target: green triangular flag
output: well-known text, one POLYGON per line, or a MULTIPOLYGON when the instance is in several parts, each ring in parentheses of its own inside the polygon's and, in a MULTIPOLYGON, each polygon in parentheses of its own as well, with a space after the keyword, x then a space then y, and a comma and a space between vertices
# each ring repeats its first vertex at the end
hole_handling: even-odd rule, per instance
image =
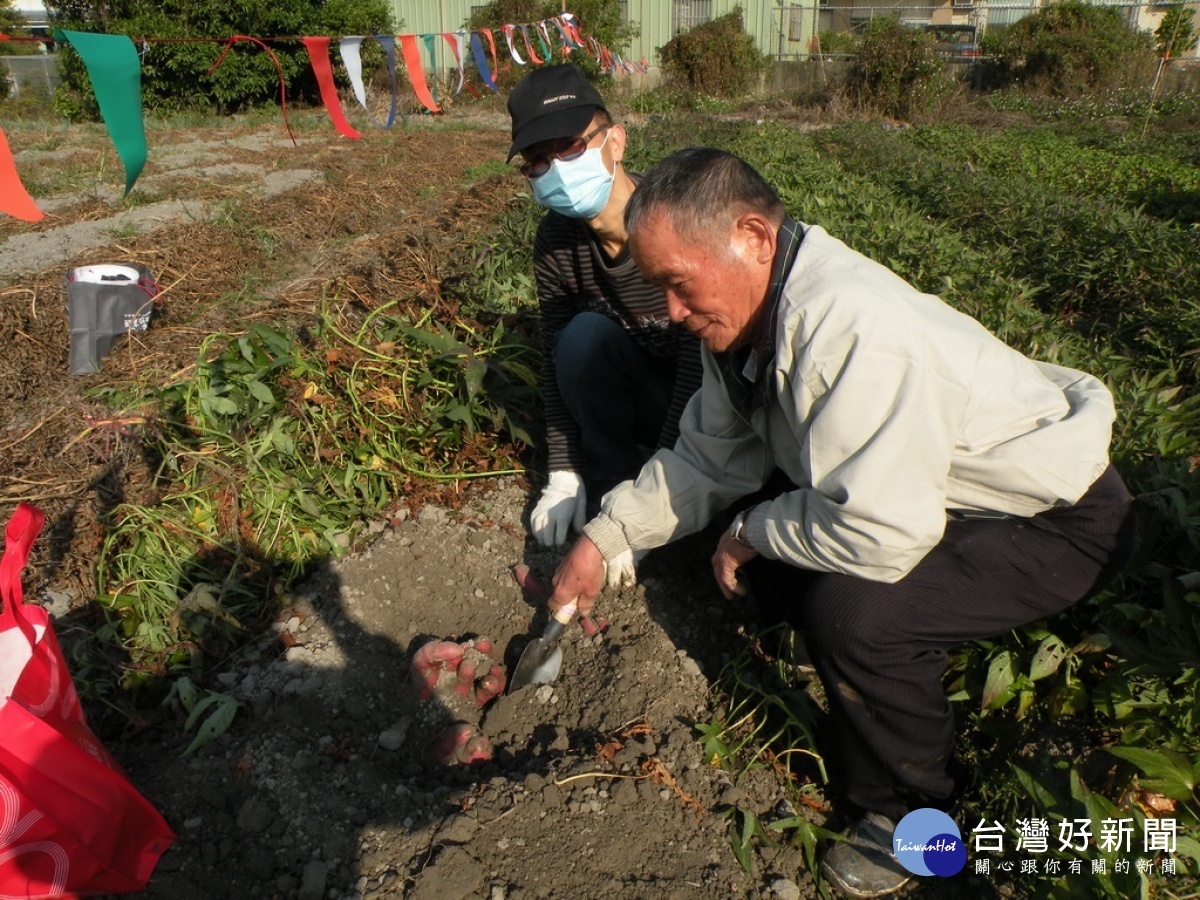
POLYGON ((68 41, 83 59, 93 86, 103 120, 125 169, 125 194, 129 193, 144 167, 148 154, 142 109, 140 81, 140 62, 134 45, 128 36, 55 30, 55 39, 68 41))

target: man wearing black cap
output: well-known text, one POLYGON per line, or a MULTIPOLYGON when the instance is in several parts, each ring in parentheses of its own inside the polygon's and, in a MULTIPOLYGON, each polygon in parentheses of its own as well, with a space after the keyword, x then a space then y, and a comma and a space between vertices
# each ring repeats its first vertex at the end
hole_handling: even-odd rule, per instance
MULTIPOLYGON (((670 324, 664 293, 641 276, 627 251, 624 211, 637 182, 622 166, 627 133, 610 116, 601 97, 577 66, 566 64, 535 69, 514 88, 507 103, 512 120, 512 142, 507 159, 520 155, 520 172, 528 179, 536 201, 550 210, 540 224, 533 248, 544 355, 542 382, 547 433, 549 479, 531 516, 532 533, 543 546, 562 545, 572 527, 578 532, 609 488, 635 475, 652 450, 674 444, 683 407, 701 383, 700 343, 680 326, 670 324)), ((610 583, 633 576, 632 558, 609 565, 610 583)))

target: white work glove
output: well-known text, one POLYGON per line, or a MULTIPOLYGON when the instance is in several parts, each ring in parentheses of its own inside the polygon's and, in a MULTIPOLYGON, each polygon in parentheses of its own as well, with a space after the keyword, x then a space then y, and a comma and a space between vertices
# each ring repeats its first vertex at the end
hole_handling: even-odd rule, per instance
POLYGON ((586 492, 582 478, 571 470, 551 471, 549 481, 531 515, 531 530, 536 540, 543 546, 560 546, 565 543, 569 531, 572 527, 580 533, 586 523, 586 492))
POLYGON ((605 576, 606 586, 611 589, 630 588, 635 587, 637 583, 636 565, 645 557, 647 550, 634 551, 628 548, 610 560, 605 560, 605 576))

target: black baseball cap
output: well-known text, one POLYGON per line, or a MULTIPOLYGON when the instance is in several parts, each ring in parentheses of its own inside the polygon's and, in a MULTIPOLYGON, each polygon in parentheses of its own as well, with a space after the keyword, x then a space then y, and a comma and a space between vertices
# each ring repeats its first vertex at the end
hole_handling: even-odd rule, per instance
POLYGON ((558 138, 573 137, 582 133, 593 117, 597 108, 605 109, 603 99, 578 66, 569 63, 534 69, 513 88, 508 100, 508 108, 512 121, 512 143, 507 157, 509 161, 519 152, 537 143, 558 138))

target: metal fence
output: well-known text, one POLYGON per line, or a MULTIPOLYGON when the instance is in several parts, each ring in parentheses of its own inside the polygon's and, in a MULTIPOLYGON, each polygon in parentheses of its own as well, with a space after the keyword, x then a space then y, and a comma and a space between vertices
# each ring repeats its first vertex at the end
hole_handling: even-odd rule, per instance
POLYGON ((58 82, 55 59, 53 55, 37 55, 35 56, 0 56, 0 77, 8 77, 12 86, 14 96, 30 90, 38 91, 50 96, 58 82))
MULTIPOLYGON (((1002 0, 949 0, 938 5, 880 5, 838 4, 817 0, 817 4, 781 3, 773 9, 774 57, 780 60, 801 60, 830 55, 831 49, 822 44, 837 46, 839 35, 861 31, 875 18, 890 18, 933 33, 943 54, 954 61, 965 62, 979 56, 979 40, 990 29, 1010 25, 1042 8, 1045 4, 1030 0, 1015 3, 1002 0)), ((1132 27, 1152 35, 1175 4, 1165 3, 1108 3, 1098 4, 1118 10, 1132 27)), ((1192 46, 1177 49, 1173 56, 1188 60, 1199 59, 1194 41, 1192 46)), ((1200 34, 1200 21, 1195 20, 1196 32, 1200 34)))

